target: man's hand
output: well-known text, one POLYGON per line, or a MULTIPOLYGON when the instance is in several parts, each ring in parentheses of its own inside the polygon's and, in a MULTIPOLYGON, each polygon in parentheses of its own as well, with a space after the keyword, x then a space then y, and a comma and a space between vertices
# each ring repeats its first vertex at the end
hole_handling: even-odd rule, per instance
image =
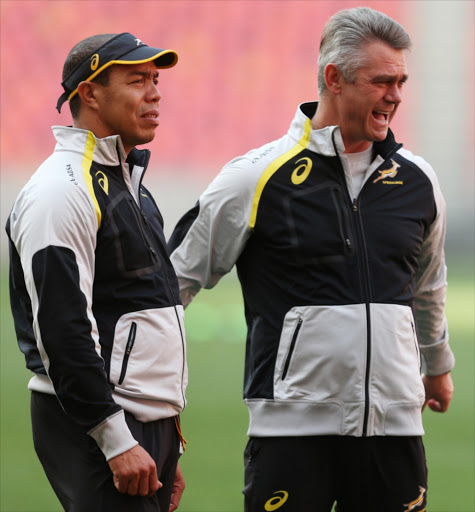
POLYGON ((118 491, 125 494, 126 493, 133 496, 137 495, 150 497, 154 495, 163 484, 158 479, 156 465, 154 461, 144 448, 137 444, 135 447, 109 460, 108 462, 113 474, 113 478, 114 484, 118 491))
POLYGON ((425 388, 426 398, 422 411, 423 411, 427 404, 430 409, 436 412, 443 412, 447 411, 451 401, 454 389, 452 378, 450 373, 446 373, 438 376, 431 376, 423 375, 423 383, 425 388))
POLYGON ((178 462, 177 466, 174 484, 170 503, 169 512, 173 512, 178 509, 179 504, 180 500, 185 488, 185 482, 183 474, 180 466, 178 462))

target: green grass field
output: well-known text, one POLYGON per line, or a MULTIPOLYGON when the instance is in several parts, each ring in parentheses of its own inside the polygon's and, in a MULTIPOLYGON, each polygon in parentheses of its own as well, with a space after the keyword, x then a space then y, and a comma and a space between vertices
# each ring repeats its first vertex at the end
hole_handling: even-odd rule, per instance
MULTIPOLYGON (((243 450, 245 445, 248 415, 242 400, 242 386, 245 330, 241 295, 234 276, 228 276, 214 290, 201 292, 187 311, 188 358, 190 371, 190 382, 187 395, 188 405, 182 417, 184 435, 189 443, 181 462, 187 483, 180 512, 238 512, 243 510, 243 450)), ((429 468, 429 512, 475 512, 474 481, 474 311, 473 259, 471 254, 466 265, 456 260, 450 265, 448 315, 452 346, 458 360, 453 376, 456 390, 450 411, 441 415, 428 410, 424 413, 426 430, 425 442, 429 468)), ((26 387, 29 375, 24 366, 23 357, 17 348, 8 304, 7 276, 3 271, 0 290, 1 306, 1 425, 0 512, 59 512, 61 508, 48 484, 33 450, 29 414, 29 393, 26 387)))

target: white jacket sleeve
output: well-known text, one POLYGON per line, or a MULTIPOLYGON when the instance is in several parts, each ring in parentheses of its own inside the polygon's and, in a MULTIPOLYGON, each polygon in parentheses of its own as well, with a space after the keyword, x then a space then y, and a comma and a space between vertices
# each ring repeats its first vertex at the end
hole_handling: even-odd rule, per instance
POLYGON ((228 163, 201 196, 197 205, 179 221, 169 242, 172 262, 178 277, 183 304, 187 305, 201 288, 213 288, 221 278, 232 269, 251 234, 249 223, 253 197, 257 181, 250 173, 246 164, 246 158, 240 158, 228 163))
POLYGON ((419 259, 419 267, 416 277, 416 285, 414 307, 419 341, 422 357, 423 372, 428 375, 439 375, 451 371, 454 366, 455 359, 450 347, 447 322, 445 314, 447 283, 447 270, 445 262, 444 247, 446 227, 446 207, 436 175, 430 165, 419 157, 417 163, 425 172, 432 182, 437 211, 436 218, 426 234, 419 259))

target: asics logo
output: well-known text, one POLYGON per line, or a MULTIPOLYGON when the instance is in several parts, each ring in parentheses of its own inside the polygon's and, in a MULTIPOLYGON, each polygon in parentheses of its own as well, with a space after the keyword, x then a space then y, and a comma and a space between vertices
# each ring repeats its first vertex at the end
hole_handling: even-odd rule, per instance
POLYGON ((99 56, 96 52, 91 58, 91 62, 90 67, 92 71, 95 71, 97 69, 99 62, 99 56))
POLYGON ((288 492, 283 490, 281 490, 273 493, 274 495, 278 495, 271 498, 265 503, 264 508, 266 512, 272 512, 278 509, 287 501, 288 497, 288 492))
POLYGON ((293 184, 298 185, 302 183, 306 180, 309 175, 312 168, 312 161, 309 157, 304 157, 294 162, 297 164, 301 162, 303 163, 295 168, 292 174, 291 179, 293 184))
POLYGON ((96 171, 96 177, 98 177, 98 182, 101 187, 108 196, 108 181, 107 177, 102 171, 98 171, 97 173, 96 171))

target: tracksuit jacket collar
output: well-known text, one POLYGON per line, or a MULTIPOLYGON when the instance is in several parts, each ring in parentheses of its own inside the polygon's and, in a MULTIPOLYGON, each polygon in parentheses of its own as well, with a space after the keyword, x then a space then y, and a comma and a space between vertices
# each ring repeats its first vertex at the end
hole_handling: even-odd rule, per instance
POLYGON ((52 129, 57 142, 55 151, 67 150, 68 151, 74 151, 83 154, 90 134, 94 137, 93 161, 99 164, 113 167, 118 166, 125 162, 128 163, 131 169, 136 165, 146 169, 150 156, 150 150, 139 150, 134 148, 127 157, 120 135, 115 135, 103 138, 97 138, 92 133, 87 130, 72 127, 58 126, 53 126, 52 129))
MULTIPOLYGON (((319 130, 311 130, 309 134, 309 141, 307 147, 310 150, 325 156, 334 157, 343 153, 345 149, 339 126, 329 126, 319 130)), ((289 136, 297 142, 301 140, 303 135, 315 113, 318 106, 318 102, 307 102, 300 105, 288 132, 289 136)), ((398 149, 403 146, 395 141, 392 131, 389 128, 386 140, 373 143, 375 153, 379 155, 385 160, 398 149)))

